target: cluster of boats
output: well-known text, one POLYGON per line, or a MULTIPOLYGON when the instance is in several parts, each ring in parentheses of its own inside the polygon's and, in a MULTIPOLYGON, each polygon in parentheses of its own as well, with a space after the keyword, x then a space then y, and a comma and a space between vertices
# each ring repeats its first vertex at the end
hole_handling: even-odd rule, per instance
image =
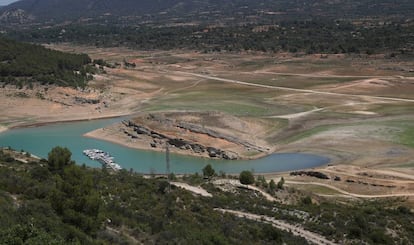
POLYGON ((115 171, 121 170, 122 169, 121 166, 113 161, 114 158, 108 153, 98 149, 87 149, 82 152, 92 160, 96 160, 103 164, 105 167, 113 169, 115 171))

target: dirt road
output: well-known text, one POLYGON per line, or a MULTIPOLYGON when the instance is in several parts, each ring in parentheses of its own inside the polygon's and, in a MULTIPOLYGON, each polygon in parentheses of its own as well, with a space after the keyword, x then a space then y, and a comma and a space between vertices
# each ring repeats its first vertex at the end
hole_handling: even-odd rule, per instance
MULTIPOLYGON (((336 187, 329 184, 322 183, 316 182, 305 182, 289 181, 285 181, 285 184, 290 185, 288 184, 305 185, 316 185, 326 187, 341 193, 342 194, 346 196, 352 197, 363 198, 380 198, 399 197, 407 197, 414 196, 414 193, 398 193, 388 194, 372 195, 360 194, 352 193, 348 192, 336 187)), ((334 195, 329 195, 330 196, 336 196, 334 195)), ((329 196, 327 195, 325 195, 325 196, 329 196)))
MULTIPOLYGON (((303 77, 320 78, 377 78, 386 79, 395 78, 395 76, 374 76, 352 75, 342 75, 322 74, 316 74, 296 73, 286 73, 276 72, 260 71, 256 71, 253 73, 264 74, 269 74, 287 76, 299 76, 303 77)), ((411 77, 403 77, 401 78, 406 78, 411 79, 411 77)))
POLYGON ((192 186, 186 183, 178 182, 171 182, 172 185, 185 189, 189 191, 198 195, 200 195, 206 197, 212 197, 212 194, 211 194, 204 189, 200 187, 198 187, 192 186))
POLYGON ((338 244, 328 240, 324 237, 320 235, 306 230, 302 227, 298 225, 293 225, 281 220, 277 220, 272 217, 262 215, 258 215, 250 213, 233 210, 223 209, 218 208, 214 210, 224 213, 229 213, 239 217, 248 219, 253 220, 258 222, 267 223, 279 229, 284 231, 291 232, 293 235, 298 236, 305 238, 309 242, 315 244, 322 244, 331 245, 338 244))
POLYGON ((244 185, 239 182, 239 180, 229 179, 219 179, 212 182, 216 185, 223 185, 228 184, 232 185, 236 187, 243 188, 256 191, 260 193, 264 196, 267 200, 273 202, 278 200, 272 196, 259 188, 256 187, 251 185, 244 185))
MULTIPOLYGON (((217 208, 214 210, 224 213, 229 213, 237 216, 243 218, 254 220, 260 222, 268 223, 281 230, 287 231, 292 233, 296 236, 299 236, 304 238, 308 241, 315 244, 321 244, 332 245, 337 244, 328 240, 322 236, 312 232, 306 230, 298 225, 293 225, 281 220, 277 220, 271 217, 262 215, 258 215, 234 210, 230 210, 226 209, 217 208)), ((237 180, 220 179, 215 181, 214 180, 214 184, 231 184, 238 187, 241 186, 244 188, 246 188, 260 192, 263 195, 270 201, 275 201, 276 199, 259 189, 253 186, 240 184, 237 180)), ((190 184, 179 182, 171 182, 172 185, 185 189, 193 193, 206 197, 212 197, 212 195, 202 188, 189 185, 190 184)))
POLYGON ((414 99, 408 99, 388 97, 373 96, 365 95, 346 94, 340 93, 329 92, 313 90, 305 89, 300 89, 284 87, 252 83, 229 79, 206 75, 188 72, 177 71, 177 73, 189 75, 207 79, 237 84, 248 86, 258 87, 265 88, 282 90, 295 92, 308 93, 326 95, 342 96, 363 98, 368 99, 375 99, 385 101, 390 101, 407 102, 414 103, 414 99))
MULTIPOLYGON (((373 102, 349 103, 341 105, 329 106, 330 107, 317 108, 315 107, 314 109, 302 112, 289 114, 272 116, 269 116, 269 118, 278 118, 287 119, 289 120, 307 116, 313 113, 335 108, 351 106, 362 105, 382 104, 389 103, 393 103, 391 102, 386 102, 380 101, 382 102, 373 102)), ((354 113, 359 113, 359 114, 363 113, 367 114, 367 113, 371 115, 377 113, 366 111, 361 111, 355 112, 354 110, 354 113)))

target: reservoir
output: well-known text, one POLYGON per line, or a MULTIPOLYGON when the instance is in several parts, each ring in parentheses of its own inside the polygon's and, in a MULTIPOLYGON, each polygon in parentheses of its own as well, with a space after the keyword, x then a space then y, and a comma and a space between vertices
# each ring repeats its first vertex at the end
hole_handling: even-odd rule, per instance
MULTIPOLYGON (((82 150, 96 148, 108 152, 113 156, 116 163, 120 164, 122 168, 128 170, 132 169, 137 172, 144 173, 166 173, 165 153, 133 149, 105 141, 83 137, 82 135, 88 132, 120 121, 122 119, 117 118, 115 119, 108 119, 74 122, 50 124, 38 127, 20 128, 7 131, 0 134, 0 147, 10 147, 16 150, 24 150, 43 158, 47 158, 48 153, 54 146, 61 146, 69 148, 72 153, 72 159, 79 164, 84 164, 88 166, 100 168, 101 164, 99 162, 91 160, 82 153, 82 150)), ((238 160, 234 161, 216 160, 174 154, 170 154, 170 171, 176 174, 202 172, 202 168, 210 163, 217 172, 222 171, 226 173, 238 173, 244 170, 251 170, 256 173, 263 173, 289 171, 315 167, 329 163, 329 158, 315 155, 298 153, 281 153, 279 154, 273 154, 266 157, 254 160, 238 160)))

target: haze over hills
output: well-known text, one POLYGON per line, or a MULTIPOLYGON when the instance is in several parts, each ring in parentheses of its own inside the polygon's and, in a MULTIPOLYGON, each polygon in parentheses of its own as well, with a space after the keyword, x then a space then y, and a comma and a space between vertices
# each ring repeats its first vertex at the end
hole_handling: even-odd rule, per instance
POLYGON ((408 18, 413 17, 414 9, 414 2, 410 0, 401 0, 397 2, 393 0, 369 0, 365 1, 351 0, 340 0, 336 1, 330 0, 306 0, 302 1, 268 0, 208 0, 204 1, 188 0, 141 0, 137 1, 133 0, 45 0, 41 1, 37 0, 23 0, 11 4, 5 7, 0 10, 0 19, 5 20, 5 16, 13 15, 14 11, 19 11, 19 16, 24 16, 32 20, 45 21, 60 21, 75 20, 81 18, 90 18, 102 16, 132 16, 151 15, 151 17, 162 16, 173 16, 178 17, 201 14, 208 12, 210 16, 227 18, 236 16, 255 19, 263 15, 272 15, 281 18, 285 18, 289 16, 297 18, 325 17, 336 18, 340 18, 368 16, 374 17, 393 16, 404 17, 408 18), (257 15, 256 17, 248 16, 250 15, 257 15))

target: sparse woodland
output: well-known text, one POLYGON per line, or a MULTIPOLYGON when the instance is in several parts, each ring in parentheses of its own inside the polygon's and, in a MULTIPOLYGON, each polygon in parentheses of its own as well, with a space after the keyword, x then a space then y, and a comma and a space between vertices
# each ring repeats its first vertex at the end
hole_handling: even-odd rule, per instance
POLYGON ((167 27, 154 27, 146 25, 132 26, 119 25, 115 23, 103 26, 98 24, 84 25, 71 25, 65 26, 65 33, 61 33, 61 28, 55 28, 27 31, 9 31, 9 36, 21 40, 39 42, 71 42, 88 45, 93 44, 99 47, 113 47, 124 46, 141 50, 154 50, 191 49, 206 52, 238 52, 243 51, 278 52, 300 52, 309 54, 318 53, 374 54, 383 53, 392 53, 392 55, 405 54, 412 54, 414 42, 414 25, 401 20, 384 24, 372 23, 354 24, 349 20, 339 20, 324 19, 320 20, 300 21, 285 21, 268 24, 263 23, 214 27, 207 25, 167 27))

